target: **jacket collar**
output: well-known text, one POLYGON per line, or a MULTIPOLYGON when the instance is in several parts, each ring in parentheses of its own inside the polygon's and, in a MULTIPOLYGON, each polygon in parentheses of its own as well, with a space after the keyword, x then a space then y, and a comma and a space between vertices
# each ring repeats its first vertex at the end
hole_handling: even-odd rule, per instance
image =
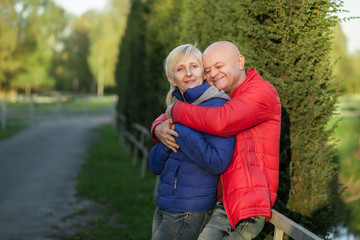
POLYGON ((246 84, 254 79, 259 79, 263 80, 261 76, 259 74, 255 68, 251 68, 246 71, 247 78, 245 79, 243 83, 239 84, 241 85, 237 87, 231 95, 231 98, 239 94, 242 90, 245 85, 246 87, 246 84))
POLYGON ((192 103, 200 97, 210 86, 210 84, 206 82, 204 84, 197 86, 196 87, 187 89, 184 93, 184 99, 183 97, 178 89, 172 92, 172 93, 175 97, 181 101, 187 102, 191 104, 192 103))

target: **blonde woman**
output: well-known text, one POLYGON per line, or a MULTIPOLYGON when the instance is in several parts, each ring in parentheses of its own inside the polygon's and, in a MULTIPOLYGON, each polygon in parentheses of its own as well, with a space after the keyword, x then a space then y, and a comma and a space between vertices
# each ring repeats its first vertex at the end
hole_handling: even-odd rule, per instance
MULTIPOLYGON (((153 221, 152 240, 158 240, 187 239, 185 240, 197 239, 211 214, 216 202, 218 179, 220 174, 225 171, 231 160, 235 143, 234 137, 226 138, 210 135, 199 132, 180 124, 176 124, 174 129, 178 134, 176 141, 180 148, 175 153, 160 142, 153 147, 149 155, 149 165, 154 174, 161 175, 157 191, 156 202, 157 206, 153 221)), ((182 101, 201 106, 214 107, 223 105, 229 98, 225 93, 210 85, 204 81, 202 61, 202 55, 199 49, 190 44, 186 44, 177 47, 171 51, 165 61, 165 70, 170 86, 170 90, 166 100, 168 105, 176 101, 182 101)))

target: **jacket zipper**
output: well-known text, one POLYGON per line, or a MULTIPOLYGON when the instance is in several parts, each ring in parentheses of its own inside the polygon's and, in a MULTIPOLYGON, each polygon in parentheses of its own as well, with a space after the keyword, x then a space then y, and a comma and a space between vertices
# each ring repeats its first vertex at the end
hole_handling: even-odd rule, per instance
POLYGON ((178 175, 179 170, 181 165, 180 164, 176 170, 174 180, 173 191, 174 189, 173 193, 174 193, 177 187, 178 175))

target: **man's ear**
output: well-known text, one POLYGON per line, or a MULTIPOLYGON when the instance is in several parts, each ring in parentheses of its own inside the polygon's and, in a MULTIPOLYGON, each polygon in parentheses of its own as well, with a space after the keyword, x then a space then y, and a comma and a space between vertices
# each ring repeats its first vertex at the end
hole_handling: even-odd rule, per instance
POLYGON ((239 55, 237 59, 238 68, 241 70, 244 70, 245 62, 245 57, 243 55, 239 55))
POLYGON ((167 76, 168 80, 170 84, 176 87, 177 86, 170 74, 168 75, 167 76))

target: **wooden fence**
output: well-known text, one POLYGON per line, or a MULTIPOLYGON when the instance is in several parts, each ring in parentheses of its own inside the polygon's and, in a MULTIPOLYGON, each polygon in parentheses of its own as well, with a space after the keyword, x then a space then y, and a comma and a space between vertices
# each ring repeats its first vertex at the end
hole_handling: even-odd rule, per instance
MULTIPOLYGON (((132 162, 135 166, 139 157, 139 151, 142 155, 142 159, 140 175, 143 178, 145 174, 149 150, 144 143, 151 138, 150 131, 143 126, 139 124, 135 123, 131 124, 132 131, 128 131, 125 129, 126 117, 120 114, 117 114, 119 135, 119 140, 125 143, 125 140, 133 146, 132 153, 132 162), (135 134, 131 134, 131 132, 136 132, 135 134)), ((282 240, 284 237, 284 233, 296 240, 319 240, 323 239, 306 229, 280 213, 274 209, 272 209, 272 217, 269 222, 274 226, 274 240, 282 240)), ((158 179, 159 181, 159 176, 157 176, 155 182, 154 194, 156 194, 158 179)))

